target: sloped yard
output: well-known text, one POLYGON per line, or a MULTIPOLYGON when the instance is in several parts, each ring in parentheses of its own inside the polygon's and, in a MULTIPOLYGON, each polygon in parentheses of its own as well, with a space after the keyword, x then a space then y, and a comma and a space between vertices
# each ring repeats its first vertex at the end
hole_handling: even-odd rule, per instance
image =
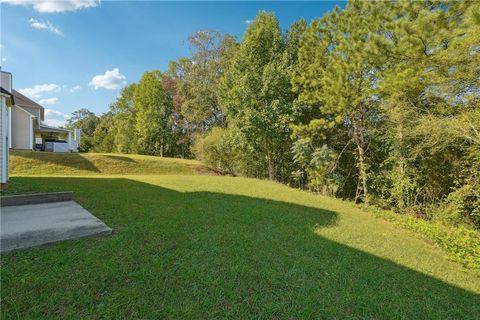
POLYGON ((78 177, 17 177, 13 180, 43 191, 73 190, 77 201, 112 228, 112 235, 102 238, 69 241, 52 246, 2 255, 2 318, 185 318, 407 318, 424 319, 443 318, 474 319, 480 316, 480 275, 446 259, 444 252, 413 234, 338 200, 320 197, 265 181, 230 177, 191 175, 132 175, 127 178, 105 175, 78 177))

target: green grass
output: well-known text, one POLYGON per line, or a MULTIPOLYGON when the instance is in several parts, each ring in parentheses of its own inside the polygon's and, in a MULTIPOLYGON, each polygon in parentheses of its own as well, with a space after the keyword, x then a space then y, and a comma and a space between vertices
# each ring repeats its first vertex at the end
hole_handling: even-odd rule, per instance
POLYGON ((194 160, 164 158, 142 155, 109 154, 95 153, 60 153, 24 151, 16 150, 10 152, 10 173, 12 176, 19 175, 34 176, 75 175, 120 174, 124 175, 129 174, 187 174, 189 175, 202 173, 205 174, 213 174, 214 172, 210 170, 199 162, 194 160))
POLYGON ((339 200, 317 196, 278 184, 260 180, 217 176, 152 174, 133 175, 127 176, 95 174, 81 177, 13 177, 13 181, 40 191, 74 190, 77 201, 114 229, 113 233, 106 237, 68 241, 51 246, 3 254, 1 262, 1 281, 2 319, 89 318, 130 319, 189 318, 257 318, 418 319, 478 319, 480 315, 480 274, 447 259, 444 251, 413 233, 339 200))

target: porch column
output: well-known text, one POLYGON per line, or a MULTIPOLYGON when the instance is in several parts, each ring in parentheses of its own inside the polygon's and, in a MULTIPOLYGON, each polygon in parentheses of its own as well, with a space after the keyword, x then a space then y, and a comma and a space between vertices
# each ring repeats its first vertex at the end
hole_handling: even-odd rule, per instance
POLYGON ((29 127, 30 133, 30 148, 31 150, 35 149, 33 147, 34 134, 33 129, 33 118, 34 117, 30 116, 30 129, 29 127))
POLYGON ((72 145, 71 141, 72 143, 71 136, 71 131, 69 131, 68 134, 68 146, 70 151, 72 151, 72 145))
POLYGON ((12 148, 12 124, 11 126, 12 120, 12 108, 7 108, 8 120, 8 147, 9 149, 12 148))

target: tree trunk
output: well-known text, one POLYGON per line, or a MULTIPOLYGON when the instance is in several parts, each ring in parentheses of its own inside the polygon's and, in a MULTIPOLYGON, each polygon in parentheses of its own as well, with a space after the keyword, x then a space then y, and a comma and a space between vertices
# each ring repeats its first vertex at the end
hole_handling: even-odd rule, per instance
POLYGON ((160 156, 163 157, 164 151, 164 141, 163 136, 161 140, 160 152, 160 156))
MULTIPOLYGON (((399 160, 398 158, 399 164, 399 172, 401 177, 400 181, 402 182, 402 186, 405 180, 406 170, 406 160, 404 156, 404 150, 403 133, 403 129, 402 120, 398 126, 398 147, 397 145, 399 156, 399 160)), ((408 198, 406 198, 405 190, 402 187, 402 191, 400 195, 400 199, 397 199, 399 208, 404 209, 406 205, 407 206, 410 205, 406 202, 408 202, 408 198)))
POLYGON ((272 155, 268 141, 267 140, 265 141, 266 147, 266 155, 268 170, 268 179, 273 181, 274 180, 275 180, 274 164, 273 162, 272 155))
POLYGON ((369 205, 368 180, 368 168, 366 162, 365 156, 366 146, 364 134, 365 130, 365 112, 361 110, 358 119, 353 119, 353 137, 356 143, 357 147, 357 151, 359 172, 359 177, 363 195, 363 201, 365 205, 369 205))
POLYGON ((267 155, 268 165, 268 172, 269 180, 275 180, 274 170, 273 163, 271 156, 272 155, 267 155))

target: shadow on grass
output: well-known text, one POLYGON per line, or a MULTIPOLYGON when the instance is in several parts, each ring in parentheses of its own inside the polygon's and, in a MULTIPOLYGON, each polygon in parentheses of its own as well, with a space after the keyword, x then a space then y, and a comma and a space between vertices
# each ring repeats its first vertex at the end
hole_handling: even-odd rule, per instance
POLYGON ((113 228, 114 232, 110 237, 66 242, 50 247, 19 252, 2 256, 2 313, 5 318, 16 316, 45 317, 148 318, 303 318, 436 319, 440 318, 473 319, 480 315, 480 300, 478 295, 400 265, 316 235, 315 228, 327 228, 336 225, 338 213, 289 203, 234 195, 206 192, 184 193, 128 179, 63 178, 18 178, 47 191, 72 190, 81 204, 113 228))
POLYGON ((110 155, 102 155, 102 157, 103 157, 118 161, 134 163, 136 163, 138 162, 129 157, 124 156, 110 155))
POLYGON ((15 150, 10 153, 15 156, 26 158, 59 166, 69 167, 74 169, 98 173, 100 171, 91 161, 84 157, 83 157, 81 153, 61 153, 38 151, 33 151, 15 150))

